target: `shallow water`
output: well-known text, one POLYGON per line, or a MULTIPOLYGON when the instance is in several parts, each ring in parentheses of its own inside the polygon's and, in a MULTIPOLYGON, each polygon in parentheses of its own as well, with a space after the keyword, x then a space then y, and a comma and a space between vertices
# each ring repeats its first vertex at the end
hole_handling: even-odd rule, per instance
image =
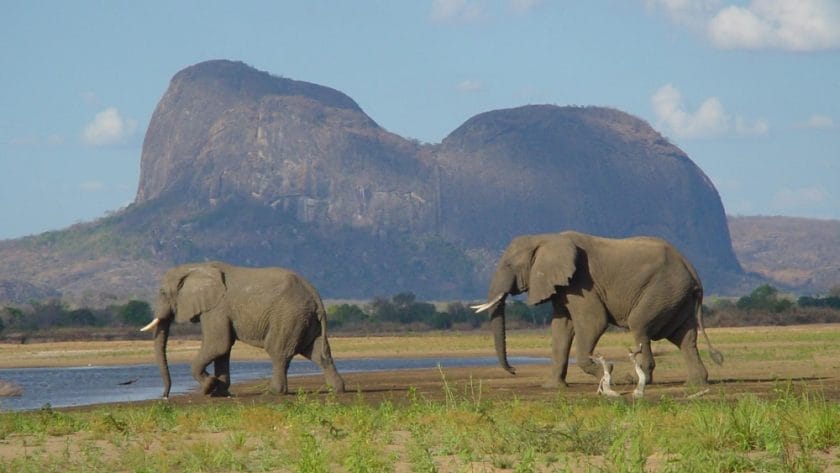
MULTIPOLYGON (((159 398, 162 392, 162 383, 157 365, 153 364, 136 365, 9 369, 0 369, 0 380, 19 385, 23 390, 23 396, 0 399, 0 411, 15 411, 37 409, 48 405, 52 407, 66 407, 115 402, 137 401, 159 398)), ((340 373, 426 368, 447 367, 491 366, 498 362, 495 357, 474 358, 428 358, 335 360, 340 373)), ((259 379, 268 379, 271 375, 271 361, 231 361, 232 384, 259 379)), ((189 392, 197 388, 197 383, 190 374, 189 363, 170 363, 172 383, 171 395, 189 392)), ((296 359, 290 364, 289 377, 320 373, 321 369, 308 360, 296 359)), ((532 357, 509 357, 512 364, 525 364, 548 363, 548 359, 532 357)))

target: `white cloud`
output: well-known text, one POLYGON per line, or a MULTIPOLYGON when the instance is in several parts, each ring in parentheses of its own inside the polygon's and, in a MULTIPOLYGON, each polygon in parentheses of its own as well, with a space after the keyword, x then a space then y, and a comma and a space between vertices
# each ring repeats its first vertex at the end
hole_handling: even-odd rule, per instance
POLYGON ((471 22, 480 18, 483 13, 483 9, 479 1, 473 0, 433 0, 430 16, 433 21, 442 22, 471 22))
POLYGON ((747 7, 730 6, 717 13, 708 23, 708 34, 713 43, 722 49, 762 49, 769 48, 796 51, 807 51, 840 48, 840 3, 834 0, 752 0, 747 7))
POLYGON ((836 128, 838 125, 834 121, 832 117, 827 116, 823 115, 816 114, 811 116, 808 120, 801 124, 800 123, 800 127, 821 130, 830 130, 836 128))
POLYGON ((765 135, 769 130, 769 125, 766 120, 760 119, 750 122, 738 115, 734 120, 728 113, 720 100, 716 97, 711 97, 704 100, 694 112, 688 110, 683 99, 681 91, 671 84, 666 84, 654 93, 651 99, 652 104, 659 126, 665 128, 678 138, 695 139, 712 138, 722 136, 732 132, 740 136, 752 136, 765 135))
POLYGON ((704 23, 704 18, 708 18, 721 8, 721 0, 644 0, 649 8, 658 9, 662 9, 670 16, 672 20, 680 24, 702 27, 704 23))
POLYGON ((674 22, 694 27, 702 31, 715 46, 722 49, 778 49, 790 51, 810 51, 840 48, 840 3, 836 0, 751 0, 747 3, 715 0, 645 0, 648 6, 666 11, 674 22))
POLYGON ((735 118, 735 131, 738 136, 763 136, 768 134, 769 130, 769 123, 764 119, 760 119, 750 122, 739 116, 735 118))
POLYGON ((714 97, 706 99, 694 113, 687 111, 680 91, 670 83, 659 89, 652 97, 653 109, 660 124, 665 126, 678 137, 685 138, 708 138, 724 134, 729 127, 730 119, 719 100, 714 97))
POLYGON ((466 92, 464 93, 472 92, 476 92, 482 89, 484 85, 480 81, 470 80, 464 80, 455 85, 456 90, 460 92, 466 92))
POLYGON ((806 187, 795 189, 784 188, 776 192, 773 198, 773 206, 780 211, 785 211, 800 210, 811 207, 827 204, 830 199, 830 195, 826 190, 821 187, 806 187))
POLYGON ((85 143, 92 146, 106 146, 118 144, 125 142, 134 132, 137 128, 137 124, 135 120, 123 118, 115 107, 110 107, 96 114, 94 120, 86 126, 82 134, 82 138, 85 143))

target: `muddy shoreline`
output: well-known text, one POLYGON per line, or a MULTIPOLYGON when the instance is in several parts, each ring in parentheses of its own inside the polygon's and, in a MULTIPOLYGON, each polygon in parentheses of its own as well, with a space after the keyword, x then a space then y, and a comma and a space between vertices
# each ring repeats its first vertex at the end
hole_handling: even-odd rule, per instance
MULTIPOLYGON (((598 381, 572 365, 568 370, 568 388, 558 390, 541 387, 551 368, 547 365, 518 366, 516 375, 511 375, 498 366, 408 370, 383 372, 343 373, 348 392, 336 395, 328 392, 322 375, 301 376, 290 378, 290 390, 350 402, 363 398, 368 402, 404 402, 411 395, 433 400, 445 399, 447 395, 459 394, 486 399, 550 399, 559 396, 595 396, 598 381)), ((840 324, 813 326, 710 329, 710 337, 728 357, 723 366, 715 365, 704 355, 710 381, 706 396, 732 399, 747 393, 769 397, 783 385, 795 392, 818 392, 828 399, 840 401, 840 348, 834 346, 816 347, 807 344, 808 354, 794 359, 773 359, 773 348, 753 341, 746 345, 738 340, 745 334, 784 331, 796 333, 840 332, 840 324)), ((470 333, 356 337, 335 337, 331 340, 335 359, 419 357, 467 357, 494 356, 490 334, 470 333)), ((76 366, 154 363, 152 342, 142 341, 64 342, 37 344, 0 344, 0 367, 76 366)), ((657 361, 654 384, 647 388, 646 399, 683 399, 698 392, 697 388, 684 386, 685 368, 680 353, 670 344, 658 344, 655 349, 657 361)), ((172 397, 171 402, 182 404, 217 402, 282 402, 290 397, 267 393, 268 379, 232 385, 232 398, 211 398, 194 393, 172 397)), ((614 380, 616 389, 629 400, 635 381, 632 375, 632 366, 626 356, 626 334, 606 334, 597 350, 615 363, 614 380)), ((509 356, 550 357, 550 343, 546 331, 511 333, 509 356)), ((169 363, 188 362, 197 350, 200 342, 196 340, 170 340, 169 363)), ((268 360, 264 350, 239 343, 233 349, 232 360, 268 360)))

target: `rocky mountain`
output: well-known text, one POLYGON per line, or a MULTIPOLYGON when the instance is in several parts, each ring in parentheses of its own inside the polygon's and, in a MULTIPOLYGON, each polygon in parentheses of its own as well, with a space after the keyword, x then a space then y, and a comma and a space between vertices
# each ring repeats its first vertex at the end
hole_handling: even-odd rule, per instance
POLYGON ((728 217, 729 225, 732 236, 733 246, 744 269, 765 278, 775 285, 800 292, 825 295, 833 287, 840 287, 840 221, 784 217, 752 216, 754 217, 728 217))
POLYGON ((220 60, 201 63, 177 72, 155 110, 144 140, 137 197, 132 205, 102 220, 34 237, 0 243, 0 279, 60 291, 68 299, 91 298, 105 292, 109 298, 150 293, 160 273, 170 265, 192 260, 221 259, 240 264, 288 266, 310 278, 326 297, 368 297, 410 290, 425 298, 481 298, 499 253, 514 235, 575 229, 608 236, 655 235, 670 239, 694 261, 710 292, 740 291, 744 280, 732 248, 723 208, 713 184, 687 156, 640 119, 611 108, 536 105, 486 112, 468 120, 438 144, 422 145, 384 130, 344 93, 325 87, 271 75, 238 62, 220 60))

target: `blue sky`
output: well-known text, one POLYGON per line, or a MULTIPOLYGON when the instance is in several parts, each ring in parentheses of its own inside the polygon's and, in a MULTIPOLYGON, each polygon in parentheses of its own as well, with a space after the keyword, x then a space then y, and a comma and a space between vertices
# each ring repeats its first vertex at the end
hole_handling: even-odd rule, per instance
POLYGON ((273 74, 329 86, 350 95, 381 126, 403 136, 436 143, 473 115, 490 110, 540 103, 611 106, 641 117, 686 152, 716 184, 729 215, 780 215, 840 219, 840 3, 836 0, 496 0, 168 2, 150 1, 11 2, 3 5, 0 31, 0 240, 38 233, 93 219, 130 204, 136 192, 143 135, 155 107, 177 70, 208 59, 236 59, 273 74))

